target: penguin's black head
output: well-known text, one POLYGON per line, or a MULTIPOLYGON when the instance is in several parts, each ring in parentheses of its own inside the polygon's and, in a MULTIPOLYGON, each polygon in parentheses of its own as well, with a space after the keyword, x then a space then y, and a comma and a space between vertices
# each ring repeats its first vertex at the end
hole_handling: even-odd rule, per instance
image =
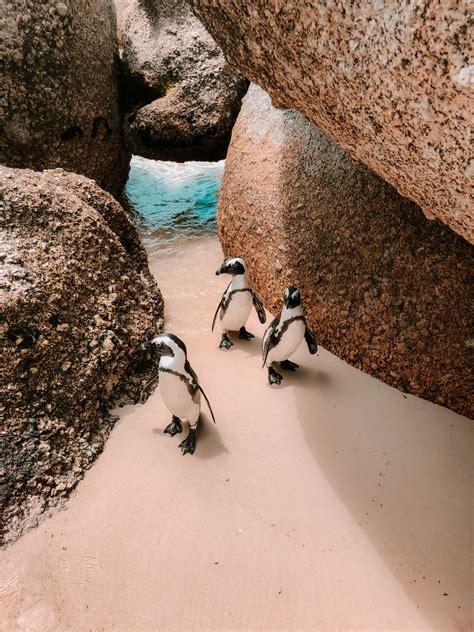
POLYGON ((169 333, 170 334, 160 334, 152 340, 141 345, 141 349, 148 351, 155 354, 159 357, 163 357, 167 356, 174 357, 181 350, 186 357, 187 352, 186 347, 182 340, 173 334, 169 333))
POLYGON ((296 307, 301 304, 301 298, 299 289, 295 287, 287 287, 284 293, 284 303, 285 307, 290 308, 290 309, 296 307))
POLYGON ((245 274, 246 268, 246 264, 243 259, 238 257, 234 257, 226 260, 216 272, 216 275, 225 274, 238 275, 245 274))

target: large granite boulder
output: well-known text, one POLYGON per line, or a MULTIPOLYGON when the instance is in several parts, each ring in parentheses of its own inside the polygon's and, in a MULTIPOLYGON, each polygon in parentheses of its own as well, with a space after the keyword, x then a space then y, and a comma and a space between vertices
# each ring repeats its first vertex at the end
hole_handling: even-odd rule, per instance
POLYGON ((220 49, 191 11, 184 0, 132 0, 126 16, 123 38, 124 87, 126 96, 126 112, 124 126, 127 143, 132 152, 148 158, 179 161, 192 160, 219 160, 225 156, 233 124, 240 108, 241 99, 247 88, 248 82, 227 64, 220 49))
POLYGON ((0 25, 0 37, 3 45, 0 60, 0 162, 13 167, 26 167, 39 170, 59 167, 85 175, 95 180, 100 186, 116 195, 121 192, 128 173, 130 155, 123 144, 119 103, 119 68, 116 41, 116 18, 113 0, 44 0, 11 0, 3 4, 0 25))
POLYGON ((3 299, 1 323, 3 432, 0 449, 1 461, 4 468, 0 531, 7 541, 16 538, 51 503, 69 492, 101 450, 114 422, 108 408, 118 403, 136 400, 151 368, 139 347, 141 342, 150 338, 162 325, 163 305, 160 292, 148 269, 146 256, 134 227, 119 204, 89 179, 60 170, 37 172, 1 167, 0 172, 0 214, 2 219, 1 284, 3 299))
POLYGON ((474 167, 470 131, 474 110, 474 67, 469 59, 472 49, 472 29, 470 25, 470 8, 467 2, 424 0, 401 2, 374 0, 370 2, 333 2, 317 0, 280 0, 270 3, 265 0, 188 0, 231 62, 248 78, 266 89, 276 107, 297 109, 357 159, 366 164, 404 195, 417 202, 429 217, 436 216, 470 241, 474 240, 474 205, 471 198, 474 167))
POLYGON ((472 349, 474 345, 470 323, 473 305, 468 276, 474 265, 473 249, 468 243, 437 220, 429 221, 414 203, 403 197, 362 164, 357 162, 301 115, 292 110, 284 112, 273 108, 269 97, 256 86, 251 85, 234 128, 225 168, 219 204, 219 233, 226 256, 243 256, 249 265, 252 282, 267 307, 275 314, 280 308, 283 289, 290 284, 300 286, 307 315, 321 345, 353 365, 400 389, 449 407, 462 414, 472 414, 472 349))

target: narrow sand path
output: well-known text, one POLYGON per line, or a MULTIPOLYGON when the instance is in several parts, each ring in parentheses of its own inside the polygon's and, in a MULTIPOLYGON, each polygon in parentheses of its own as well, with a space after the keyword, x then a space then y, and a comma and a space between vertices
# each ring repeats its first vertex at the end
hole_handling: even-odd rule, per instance
MULTIPOLYGON (((168 329, 186 338, 190 360, 208 393, 218 418, 216 427, 206 418, 194 457, 182 457, 177 446, 181 438, 162 435, 169 418, 157 391, 145 405, 125 408, 103 452, 63 510, 49 518, 2 554, 0 586, 3 631, 94 630, 469 630, 472 623, 472 540, 473 424, 448 410, 403 394, 355 370, 322 349, 314 358, 302 347, 295 356, 303 369, 286 378, 281 388, 271 389, 260 366, 259 340, 237 343, 230 352, 217 350, 218 336, 209 332, 213 311, 227 279, 213 275, 222 257, 218 243, 211 239, 184 243, 177 256, 163 255, 151 262, 167 299, 168 329)), ((261 335, 263 329, 254 316, 248 329, 261 335)))

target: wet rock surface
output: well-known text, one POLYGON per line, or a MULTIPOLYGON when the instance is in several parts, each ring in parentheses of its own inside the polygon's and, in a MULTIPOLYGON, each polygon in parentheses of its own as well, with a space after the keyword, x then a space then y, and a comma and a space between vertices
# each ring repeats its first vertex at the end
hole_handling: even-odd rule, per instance
POLYGON ((449 0, 441 3, 428 0, 400 3, 383 1, 340 3, 315 0, 288 0, 271 3, 261 0, 190 0, 190 4, 231 62, 248 78, 268 91, 276 107, 297 109, 357 159, 367 165, 404 195, 417 202, 429 218, 437 217, 470 241, 474 241, 474 219, 472 197, 472 179, 474 171, 469 130, 474 112, 472 95, 474 71, 469 55, 473 52, 469 4, 449 0))
POLYGON ((220 49, 191 11, 185 0, 132 0, 127 10, 122 40, 123 50, 123 69, 126 112, 124 119, 124 130, 127 143, 132 152, 147 158, 182 161, 189 160, 218 160, 225 157, 233 124, 240 108, 241 99, 249 83, 227 64, 220 49))
POLYGON ((120 193, 127 178, 130 156, 123 143, 119 102, 119 66, 116 39, 116 18, 113 0, 81 0, 59 1, 13 0, 4 4, 0 35, 3 47, 3 54, 0 60, 0 111, 1 115, 0 140, 0 162, 13 167, 26 167, 39 170, 59 167, 85 175, 93 179, 103 188, 116 195, 120 193))
POLYGON ((2 267, 1 291, 4 296, 1 317, 3 430, 0 448, 3 468, 2 529, 5 541, 13 540, 35 523, 42 512, 68 494, 101 451, 114 422, 109 410, 112 405, 138 400, 143 384, 150 376, 150 360, 139 349, 140 344, 156 333, 162 325, 163 305, 160 292, 147 267, 146 256, 134 227, 119 204, 90 180, 61 170, 38 172, 1 167, 2 267))
POLYGON ((219 204, 219 232, 226 256, 243 256, 248 262, 253 285, 269 309, 275 314, 280 308, 283 289, 289 285, 300 285, 307 315, 321 345, 358 368, 402 390, 446 406, 462 414, 473 416, 472 387, 472 294, 468 275, 474 264, 473 248, 439 221, 429 221, 414 203, 403 197, 363 165, 357 162, 301 115, 291 110, 285 112, 273 109, 269 97, 255 85, 250 87, 234 129, 225 168, 219 204))

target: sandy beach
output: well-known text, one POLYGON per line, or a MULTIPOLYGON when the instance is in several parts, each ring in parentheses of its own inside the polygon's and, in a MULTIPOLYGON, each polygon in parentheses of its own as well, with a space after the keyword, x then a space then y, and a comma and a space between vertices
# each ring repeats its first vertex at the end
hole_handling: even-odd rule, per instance
POLYGON ((237 341, 231 351, 218 350, 218 332, 209 332, 213 313, 228 279, 213 274, 223 258, 216 238, 188 240, 172 253, 155 253, 149 263, 165 296, 167 329, 186 339, 189 359, 213 405, 218 423, 214 427, 206 410, 195 455, 182 457, 178 447, 181 438, 162 434, 170 419, 157 390, 145 405, 124 408, 102 454, 62 509, 1 553, 0 587, 1 629, 5 632, 27 631, 252 630, 457 630, 466 632, 472 628, 473 560, 472 555, 473 423, 449 410, 401 393, 352 368, 323 349, 313 357, 302 346, 293 358, 303 367, 294 374, 287 374, 281 388, 269 388, 260 358, 260 338, 264 329, 254 314, 247 328, 260 337, 250 342, 237 341))

